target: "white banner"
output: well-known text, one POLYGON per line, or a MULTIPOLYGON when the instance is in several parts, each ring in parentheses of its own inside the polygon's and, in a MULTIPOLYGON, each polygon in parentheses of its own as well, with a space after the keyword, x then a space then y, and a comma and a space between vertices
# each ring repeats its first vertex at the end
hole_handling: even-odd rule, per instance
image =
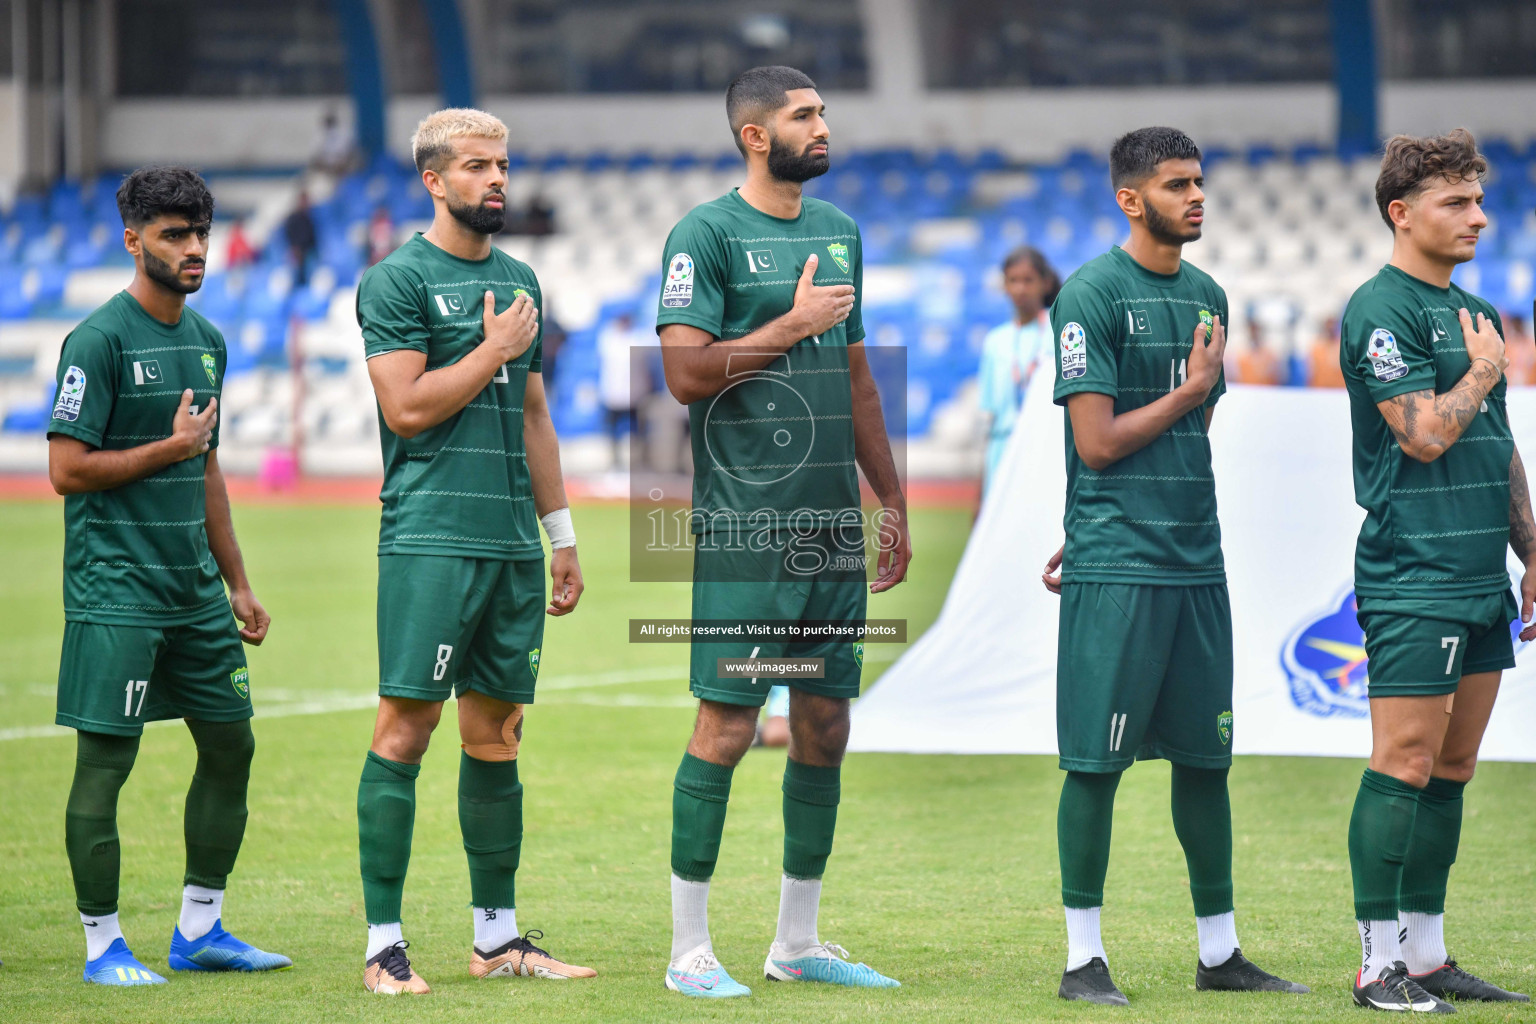
MULTIPOLYGON (((1364 512, 1353 501, 1349 407, 1345 391, 1233 386, 1219 404, 1212 428, 1214 466, 1235 636, 1234 752, 1367 757, 1370 747, 1363 636, 1352 611, 1353 550, 1364 512)), ((1063 413, 1052 404, 1048 374, 1031 391, 990 497, 976 525, 938 620, 855 706, 850 750, 938 753, 1055 753, 1056 644, 1059 601, 1038 580, 1046 561, 1061 543, 1065 489, 1063 413)), ((1526 657, 1506 675, 1482 750, 1484 760, 1536 761, 1536 658, 1526 657)), ((1510 389, 1509 411, 1516 439, 1536 437, 1536 389, 1510 389)), ((1512 576, 1517 583, 1519 568, 1511 555, 1512 576)))

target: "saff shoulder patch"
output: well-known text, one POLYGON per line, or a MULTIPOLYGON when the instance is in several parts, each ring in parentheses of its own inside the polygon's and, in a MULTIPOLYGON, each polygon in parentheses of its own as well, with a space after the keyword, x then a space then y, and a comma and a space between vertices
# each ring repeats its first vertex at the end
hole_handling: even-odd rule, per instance
POLYGON ((1373 372, 1380 382, 1388 382, 1397 379, 1407 374, 1408 368, 1397 346, 1395 337, 1391 331, 1385 328, 1377 328, 1370 336, 1367 347, 1367 355, 1370 360, 1373 372))
POLYGON ((67 369, 62 379, 54 408, 52 412, 52 418, 60 421, 71 422, 78 419, 87 383, 87 377, 84 371, 77 366, 71 365, 67 369))
POLYGON ((1062 379, 1072 379, 1086 375, 1087 370, 1087 354, 1085 345, 1086 335, 1084 328, 1076 321, 1065 324, 1059 335, 1061 374, 1062 379))
POLYGON ((695 269, 692 257, 685 252, 678 252, 669 261, 662 296, 662 307, 667 308, 680 308, 690 305, 693 290, 695 269))

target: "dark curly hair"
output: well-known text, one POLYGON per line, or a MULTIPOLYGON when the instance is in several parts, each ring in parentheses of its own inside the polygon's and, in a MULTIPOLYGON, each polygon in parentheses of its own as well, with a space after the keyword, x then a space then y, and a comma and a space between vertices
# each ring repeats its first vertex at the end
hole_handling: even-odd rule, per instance
POLYGON ((1398 134, 1386 142, 1379 176, 1375 186, 1375 197, 1382 218, 1389 228, 1394 227, 1387 208, 1393 201, 1410 199, 1421 193, 1437 178, 1452 181, 1481 180, 1488 170, 1488 161, 1477 151, 1476 140, 1466 128, 1456 128, 1441 136, 1420 137, 1398 134))
POLYGON ((197 172, 181 166, 150 166, 135 170, 124 179, 116 194, 116 201, 124 226, 137 229, 159 217, 167 214, 184 216, 194 223, 212 223, 214 200, 205 182, 197 172))

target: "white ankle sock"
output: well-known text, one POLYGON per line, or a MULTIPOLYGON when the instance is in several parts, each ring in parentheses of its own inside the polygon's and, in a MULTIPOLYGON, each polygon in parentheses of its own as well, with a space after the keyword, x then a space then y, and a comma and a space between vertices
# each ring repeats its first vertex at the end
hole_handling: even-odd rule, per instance
POLYGON ((178 927, 184 939, 195 940, 206 935, 220 918, 224 891, 193 885, 185 885, 178 927))
POLYGON ((118 913, 96 916, 80 914, 80 919, 84 928, 87 947, 87 961, 95 960, 105 953, 114 940, 123 937, 118 920, 118 913))
POLYGON ((1196 918, 1200 961, 1208 968, 1218 967, 1229 960, 1239 945, 1235 929, 1235 913, 1231 911, 1224 914, 1196 918))
POLYGON ((500 947, 519 935, 514 908, 486 908, 474 907, 473 911, 475 936, 473 945, 483 953, 488 953, 500 947))
POLYGON ((673 874, 671 878, 673 929, 671 956, 673 963, 686 954, 690 954, 701 947, 706 949, 711 947, 708 926, 708 896, 710 883, 685 880, 673 874))
POLYGON ((365 959, 371 959, 384 949, 402 940, 402 926, 400 922, 380 924, 369 924, 367 948, 365 959))
POLYGON ((1069 908, 1065 908, 1069 947, 1066 970, 1071 971, 1082 967, 1095 957, 1107 960, 1100 933, 1100 907, 1088 908, 1069 908))
POLYGON ((1394 962, 1403 960, 1399 942, 1398 922, 1394 920, 1381 921, 1356 921, 1362 943, 1362 966, 1360 980, 1365 984, 1377 979, 1382 969, 1391 966, 1394 962))
POLYGON ((1399 912, 1400 938, 1403 958, 1411 974, 1422 974, 1438 969, 1448 960, 1443 934, 1444 915, 1413 912, 1399 912))
POLYGON ((781 882, 781 902, 774 945, 783 953, 791 956, 803 954, 818 944, 817 930, 819 903, 822 885, 821 879, 801 879, 784 875, 781 882))

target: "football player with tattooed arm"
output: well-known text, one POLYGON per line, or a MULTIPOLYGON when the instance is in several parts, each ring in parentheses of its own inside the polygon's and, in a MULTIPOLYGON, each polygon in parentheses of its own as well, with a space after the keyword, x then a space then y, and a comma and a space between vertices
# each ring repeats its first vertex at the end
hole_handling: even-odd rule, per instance
MULTIPOLYGON (((1454 267, 1473 259, 1480 232, 1488 225, 1480 180, 1488 167, 1469 132, 1459 128, 1441 137, 1389 139, 1376 186, 1377 207, 1395 237, 1391 262, 1355 292, 1345 310, 1340 357, 1351 404, 1355 499, 1368 512, 1357 542, 1355 577, 1358 615, 1368 656, 1372 754, 1356 797, 1348 838, 1362 958, 1353 993, 1356 1003, 1382 1010, 1453 1012, 1446 1000, 1528 1001, 1465 972, 1445 952, 1443 917, 1449 871, 1457 856, 1464 796, 1504 670, 1514 666, 1511 622, 1531 622, 1536 595, 1536 533, 1526 475, 1506 415, 1502 326, 1494 307, 1451 282, 1454 267), (1506 545, 1526 567, 1517 609, 1506 567, 1506 545)), ((1536 638, 1534 622, 1520 633, 1522 641, 1536 638)))

